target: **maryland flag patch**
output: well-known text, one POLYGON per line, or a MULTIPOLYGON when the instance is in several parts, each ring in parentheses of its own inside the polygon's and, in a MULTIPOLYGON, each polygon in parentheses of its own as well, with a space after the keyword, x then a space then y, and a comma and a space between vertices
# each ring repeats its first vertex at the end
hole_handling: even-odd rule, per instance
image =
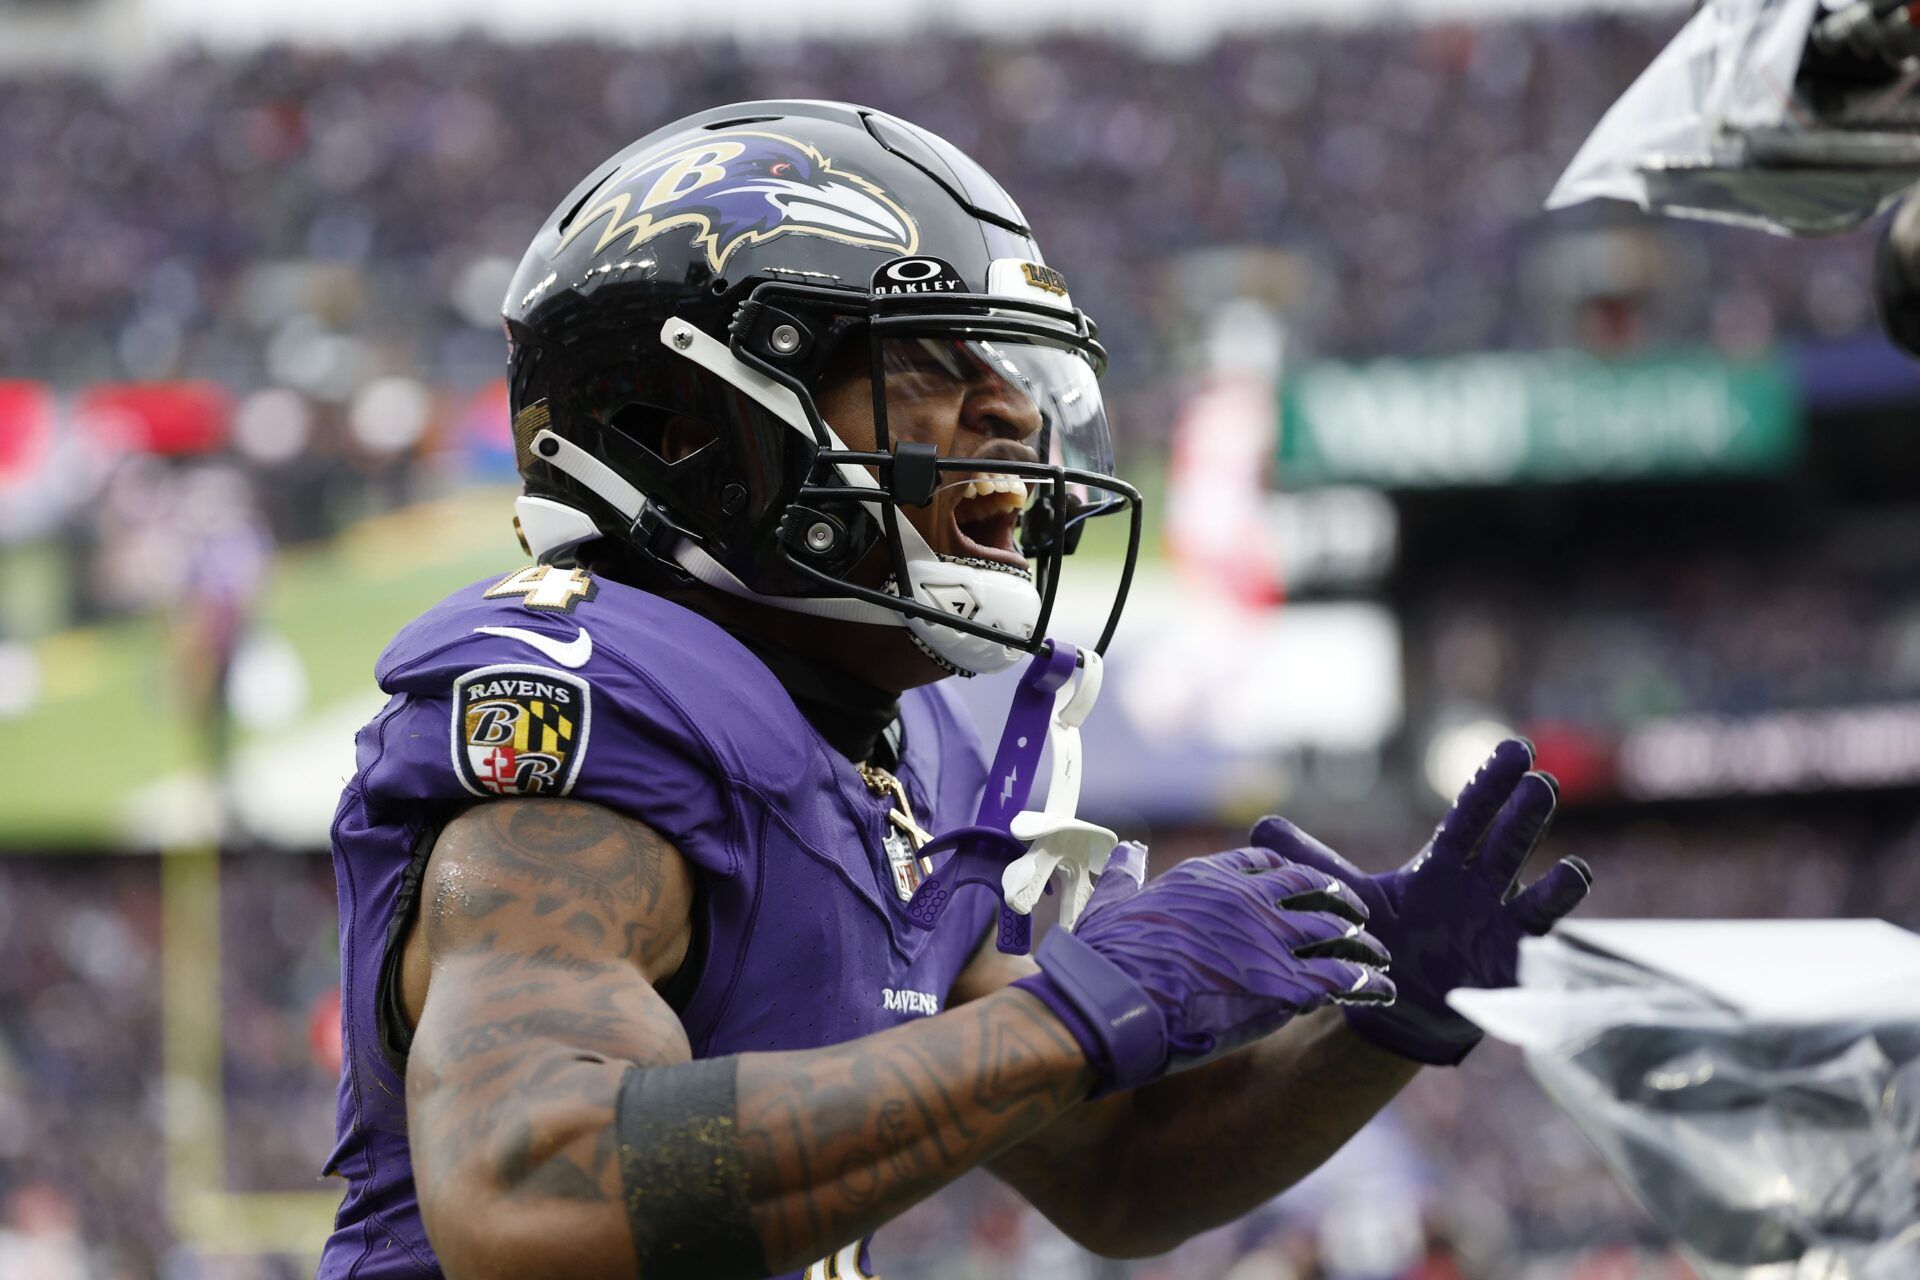
POLYGON ((587 749, 590 720, 590 688, 582 678, 550 668, 517 663, 484 667, 459 676, 454 683, 452 742, 455 769, 466 789, 478 796, 560 796, 570 792, 587 749))

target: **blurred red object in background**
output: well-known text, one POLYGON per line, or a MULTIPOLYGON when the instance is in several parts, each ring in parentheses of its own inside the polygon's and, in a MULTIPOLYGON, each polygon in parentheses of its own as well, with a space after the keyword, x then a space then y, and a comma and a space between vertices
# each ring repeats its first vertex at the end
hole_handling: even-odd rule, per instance
POLYGON ((1605 798, 1615 790, 1613 745, 1584 726, 1556 721, 1527 723, 1523 732, 1535 744, 1535 766, 1555 776, 1563 801, 1579 801, 1605 798))
POLYGON ((336 986, 315 999, 309 1011, 307 1031, 309 1047, 316 1065, 322 1069, 328 1078, 338 1077, 343 1057, 341 1025, 341 994, 336 986))
POLYGON ((51 445, 53 417, 51 392, 43 384, 24 380, 0 380, 0 486, 22 479, 35 470, 51 445))
POLYGON ((76 418, 85 432, 112 452, 134 451, 168 455, 192 455, 213 452, 226 445, 232 405, 228 393, 214 383, 202 381, 102 384, 82 393, 76 406, 76 418))

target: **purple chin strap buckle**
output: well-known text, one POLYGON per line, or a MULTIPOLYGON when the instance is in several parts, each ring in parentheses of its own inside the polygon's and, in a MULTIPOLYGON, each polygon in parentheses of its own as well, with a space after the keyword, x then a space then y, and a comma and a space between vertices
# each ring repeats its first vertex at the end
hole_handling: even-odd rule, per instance
POLYGON ((987 885, 1001 900, 997 949, 1007 954, 1026 954, 1031 948, 1031 917, 1006 906, 1002 880, 1008 865, 1028 852, 1027 843, 1011 834, 1015 817, 1027 808, 1042 751, 1046 744, 1059 691, 1073 678, 1080 660, 1076 647, 1048 640, 1019 681, 974 824, 940 835, 919 851, 926 858, 951 850, 951 856, 924 879, 905 908, 908 921, 921 928, 932 930, 959 887, 971 884, 987 885))

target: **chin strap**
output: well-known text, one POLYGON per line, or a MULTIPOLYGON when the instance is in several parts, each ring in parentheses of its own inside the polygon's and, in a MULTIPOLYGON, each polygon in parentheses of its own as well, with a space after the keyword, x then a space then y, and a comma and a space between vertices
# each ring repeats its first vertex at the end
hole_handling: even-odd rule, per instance
MULTIPOLYGON (((672 552, 673 561, 698 581, 721 592, 795 612, 838 620, 887 625, 904 625, 905 616, 870 602, 843 598, 768 597, 754 592, 698 546, 682 538, 672 552)), ((578 445, 545 428, 530 441, 532 453, 603 499, 628 522, 637 524, 650 505, 644 494, 602 461, 578 445)), ((532 553, 539 556, 562 545, 600 535, 590 517, 551 500, 523 498, 516 505, 532 553), (572 518, 567 523, 556 512, 572 518)))
POLYGON ((1080 728, 1099 696, 1103 669, 1101 655, 1091 650, 1082 650, 1077 675, 1060 689, 1047 735, 1053 767, 1043 810, 1023 810, 1010 821, 1010 835, 1028 845, 1028 852, 1005 867, 1002 878, 1002 899, 1010 909, 1028 916, 1057 870, 1062 879, 1061 924, 1071 929, 1092 893, 1096 874, 1105 864, 1119 841, 1115 832, 1076 818, 1082 779, 1082 737, 1080 728))
POLYGON ((922 882, 905 909, 909 921, 925 930, 933 928, 960 886, 977 883, 992 888, 1002 900, 997 947, 1009 954, 1025 954, 1031 947, 1031 911, 1057 871, 1064 882, 1061 923, 1070 928, 1091 896, 1095 875, 1118 842, 1115 832, 1076 819, 1081 781, 1081 725, 1097 699, 1102 678, 1099 654, 1051 640, 1032 660, 1018 685, 974 824, 942 835, 920 850, 925 858, 951 849, 953 855, 922 882), (1045 808, 1037 811, 1026 808, 1043 746, 1052 748, 1053 771, 1045 808))
POLYGON ((683 539, 672 553, 675 563, 702 584, 727 594, 791 612, 837 620, 881 625, 904 626, 906 617, 896 611, 865 601, 841 597, 775 597, 756 593, 701 548, 683 539))

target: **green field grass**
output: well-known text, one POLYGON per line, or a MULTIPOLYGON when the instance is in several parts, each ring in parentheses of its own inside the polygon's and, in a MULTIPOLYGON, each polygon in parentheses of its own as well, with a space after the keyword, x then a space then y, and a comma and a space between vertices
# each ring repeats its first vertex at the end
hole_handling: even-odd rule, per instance
MULTIPOLYGON (((163 619, 137 618, 114 624, 59 632, 36 643, 41 689, 36 703, 25 715, 3 723, 14 761, 0 795, 0 844, 13 850, 61 847, 98 848, 124 842, 123 804, 138 788, 198 767, 197 746, 179 691, 180 679, 163 619)), ((390 636, 421 610, 463 584, 525 562, 506 519, 511 492, 476 490, 363 522, 329 545, 281 555, 260 623, 288 639, 305 668, 307 715, 370 693, 374 660, 390 636)))

